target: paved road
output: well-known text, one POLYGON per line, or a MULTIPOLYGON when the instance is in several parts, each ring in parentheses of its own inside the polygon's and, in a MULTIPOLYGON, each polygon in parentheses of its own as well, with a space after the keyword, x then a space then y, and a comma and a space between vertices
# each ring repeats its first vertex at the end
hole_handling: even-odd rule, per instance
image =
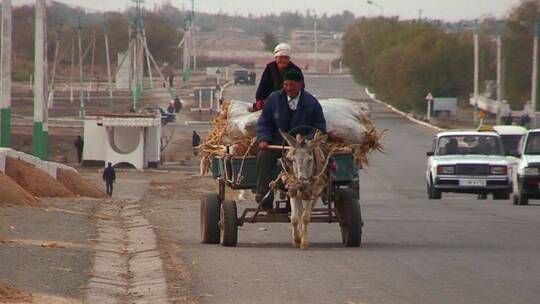
MULTIPOLYGON (((344 248, 340 243, 337 224, 312 224, 310 228, 311 246, 307 252, 294 249, 290 244, 290 230, 287 224, 267 224, 245 225, 239 232, 239 246, 235 248, 199 244, 198 202, 187 200, 181 202, 183 210, 165 209, 160 214, 163 225, 172 225, 171 234, 182 248, 180 254, 186 261, 192 273, 193 294, 199 297, 201 303, 538 303, 540 289, 537 285, 540 278, 540 206, 513 206, 510 201, 476 200, 470 195, 444 195, 441 201, 427 201, 423 176, 425 168, 425 152, 429 149, 433 131, 413 124, 378 104, 372 103, 374 121, 378 128, 388 128, 389 132, 385 140, 386 154, 373 154, 370 166, 361 173, 361 204, 365 223, 362 248, 344 248)), ((307 77, 307 87, 321 98, 336 96, 361 99, 366 97, 350 78, 307 77)), ((238 86, 230 89, 226 96, 235 99, 252 100, 254 87, 238 86)))

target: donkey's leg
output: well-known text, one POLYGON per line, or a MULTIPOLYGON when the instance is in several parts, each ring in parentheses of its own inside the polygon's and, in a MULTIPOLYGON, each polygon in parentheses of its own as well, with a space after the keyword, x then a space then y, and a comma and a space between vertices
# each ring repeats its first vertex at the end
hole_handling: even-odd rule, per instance
POLYGON ((301 199, 294 197, 290 197, 291 211, 292 234, 293 238, 293 246, 298 247, 300 246, 300 241, 301 241, 299 228, 299 224, 301 209, 301 203, 302 203, 301 199))
POLYGON ((308 236, 308 225, 310 221, 311 217, 312 208, 314 207, 316 203, 319 199, 314 199, 316 200, 303 200, 302 202, 304 209, 302 215, 302 222, 301 239, 301 243, 300 248, 306 250, 304 249, 308 249, 309 245, 308 236))

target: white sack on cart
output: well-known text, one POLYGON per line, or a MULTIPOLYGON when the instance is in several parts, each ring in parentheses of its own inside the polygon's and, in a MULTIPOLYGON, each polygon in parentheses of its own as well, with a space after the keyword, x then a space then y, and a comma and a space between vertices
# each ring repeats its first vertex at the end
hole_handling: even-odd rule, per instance
MULTIPOLYGON (((326 120, 328 132, 336 130, 347 144, 357 144, 362 143, 366 130, 362 120, 370 118, 370 109, 368 104, 364 102, 358 102, 346 99, 336 98, 319 100, 326 120)), ((232 144, 245 136, 254 137, 256 134, 256 127, 257 121, 262 111, 252 112, 247 111, 251 107, 251 103, 237 100, 231 100, 227 115, 228 126, 227 131, 222 141, 223 144, 232 144)))

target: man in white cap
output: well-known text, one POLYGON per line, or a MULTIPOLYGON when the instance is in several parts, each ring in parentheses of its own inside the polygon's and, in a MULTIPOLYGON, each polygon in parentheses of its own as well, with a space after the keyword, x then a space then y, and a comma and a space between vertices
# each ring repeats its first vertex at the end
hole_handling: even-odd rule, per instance
POLYGON ((267 64, 265 69, 261 77, 256 93, 256 102, 251 110, 252 111, 257 111, 262 109, 264 105, 264 102, 272 92, 283 88, 283 76, 287 71, 296 70, 301 76, 302 87, 304 87, 304 78, 301 69, 293 63, 290 60, 292 52, 290 45, 285 43, 279 43, 274 50, 274 56, 275 60, 267 64))

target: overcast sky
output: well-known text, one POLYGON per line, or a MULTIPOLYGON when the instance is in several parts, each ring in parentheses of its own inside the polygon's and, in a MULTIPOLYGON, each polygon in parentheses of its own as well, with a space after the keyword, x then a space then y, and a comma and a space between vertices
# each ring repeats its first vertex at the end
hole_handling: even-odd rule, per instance
MULTIPOLYGON (((510 9, 518 4, 521 0, 372 0, 377 6, 368 4, 366 0, 252 0, 195 0, 195 10, 213 13, 222 12, 245 15, 249 13, 256 15, 272 13, 278 13, 284 11, 298 11, 305 13, 307 9, 314 11, 318 14, 327 13, 331 14, 340 13, 344 10, 349 10, 357 16, 372 16, 379 15, 384 11, 384 16, 399 16, 403 19, 417 18, 421 9, 423 17, 448 20, 471 19, 481 18, 491 14, 497 17, 504 17, 510 9)), ((100 10, 123 10, 132 4, 131 0, 60 0, 59 2, 100 10)), ((175 6, 187 9, 191 7, 191 0, 145 0, 145 5, 149 8, 156 4, 170 2, 175 6)), ((31 0, 13 0, 13 5, 35 2, 31 0)))

